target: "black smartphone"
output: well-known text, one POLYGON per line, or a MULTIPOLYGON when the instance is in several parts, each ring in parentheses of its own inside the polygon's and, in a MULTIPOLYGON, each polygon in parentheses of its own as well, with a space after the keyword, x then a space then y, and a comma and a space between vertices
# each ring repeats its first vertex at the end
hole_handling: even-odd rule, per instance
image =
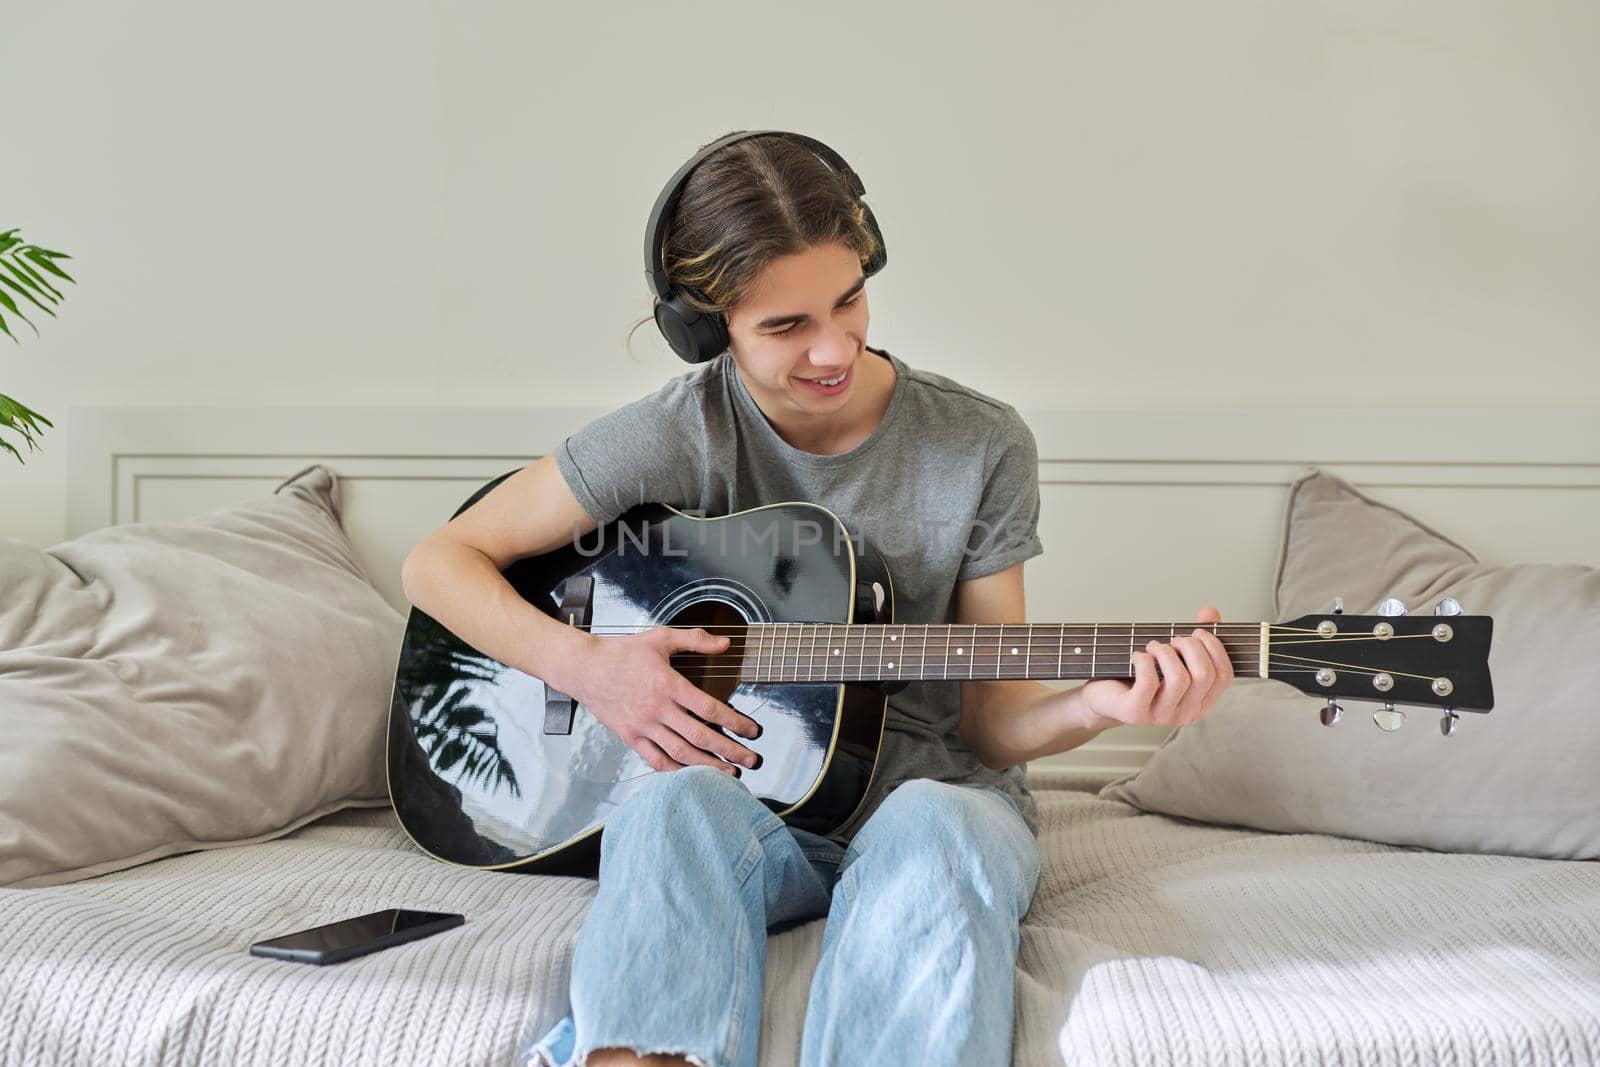
POLYGON ((249 951, 253 955, 322 965, 331 964, 431 935, 463 924, 466 918, 462 914, 400 909, 386 909, 251 944, 249 951))

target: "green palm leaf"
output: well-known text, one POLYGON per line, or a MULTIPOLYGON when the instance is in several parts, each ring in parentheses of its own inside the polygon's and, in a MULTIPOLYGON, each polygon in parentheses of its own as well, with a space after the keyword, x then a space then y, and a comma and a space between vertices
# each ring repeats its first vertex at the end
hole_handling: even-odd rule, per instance
MULTIPOLYGON (((67 281, 75 281, 54 262, 72 257, 22 241, 15 228, 0 234, 0 284, 21 295, 40 309, 54 315, 49 307, 64 298, 62 292, 45 279, 45 272, 67 281)), ((11 297, 0 290, 0 306, 32 325, 11 297)), ((5 320, 4 312, 0 312, 0 330, 16 339, 5 320)))
MULTIPOLYGON (((38 423, 53 427, 53 423, 42 415, 29 409, 25 406, 4 394, 0 394, 0 428, 9 429, 20 433, 31 451, 37 450, 34 439, 34 434, 42 432, 38 423)), ((4 437, 0 437, 0 446, 15 455, 19 461, 24 461, 21 453, 10 443, 4 437)))
MULTIPOLYGON (((0 331, 20 345, 6 318, 7 312, 28 325, 37 337, 38 329, 19 304, 17 297, 54 318, 52 307, 64 298, 64 294, 45 278, 46 273, 68 282, 76 282, 55 260, 73 258, 65 254, 25 242, 14 228, 0 233, 0 331)), ((0 394, 0 429, 19 433, 30 451, 38 450, 34 438, 42 432, 40 424, 53 427, 51 421, 10 397, 0 394)), ((0 447, 10 452, 21 462, 25 461, 21 451, 0 435, 0 447)))

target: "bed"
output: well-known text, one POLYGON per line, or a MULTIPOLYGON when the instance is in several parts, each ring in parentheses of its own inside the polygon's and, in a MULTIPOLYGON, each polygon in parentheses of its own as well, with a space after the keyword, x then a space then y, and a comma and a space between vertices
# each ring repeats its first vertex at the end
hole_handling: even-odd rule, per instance
MULTIPOLYGON (((1593 863, 1442 854, 1332 837, 1229 830, 1146 813, 1094 795, 1103 780, 1071 769, 1031 774, 1040 806, 1044 875, 1023 929, 1017 975, 1016 1065, 1167 1063, 1582 1064, 1600 1062, 1600 872, 1593 863)), ((442 865, 413 846, 388 809, 337 812, 273 842, 175 856, 67 886, 0 892, 0 1063, 23 1065, 95 1063, 199 1065, 515 1064, 520 1049, 562 1016, 570 953, 595 883, 575 878, 481 873, 442 865), (250 957, 244 950, 263 934, 392 905, 458 911, 469 921, 458 930, 333 967, 315 968, 250 957)), ((768 947, 760 1063, 772 1067, 796 1064, 807 986, 821 943, 821 922, 773 935, 768 947)))
MULTIPOLYGON (((1114 793, 1170 740, 1164 732, 1126 730, 1028 770, 1040 806, 1044 874, 1022 932, 1016 979, 1015 1064, 1584 1064, 1600 1062, 1600 863, 1387 844, 1342 834, 1256 829, 1143 810, 1114 793)), ((586 879, 471 871, 422 854, 383 803, 367 798, 265 840, 184 852, 60 885, 0 890, 0 1064, 519 1064, 529 1042, 561 1017, 572 945, 595 887, 586 879), (245 948, 261 937, 393 905, 463 912, 463 928, 326 969, 250 957, 245 948)), ((1499 413, 1470 438, 1459 427, 1488 413, 1441 412, 1376 436, 1367 413, 1318 413, 1318 428, 1275 414, 1241 412, 1229 420, 1173 412, 1059 417, 1024 411, 1040 442, 1046 554, 1029 573, 1030 618, 1180 618, 1227 588, 1224 617, 1268 618, 1284 486, 1314 461, 1443 524, 1469 530, 1485 558, 1595 561, 1592 532, 1600 526, 1600 449, 1593 413, 1499 413), (1097 562, 1144 550, 1150 523, 1087 531, 1076 515, 1153 516, 1199 505, 1222 517, 1196 535, 1207 573, 1157 557, 1133 582, 1097 562), (1203 425, 1209 445, 1197 459, 1191 448, 1203 425)), ((592 412, 442 412, 82 408, 71 413, 69 534, 194 515, 268 489, 305 463, 326 463, 344 486, 344 526, 376 589, 399 610, 398 564, 406 549, 483 482, 533 457, 515 447, 533 425, 553 439, 592 412)), ((761 1064, 796 1063, 807 987, 823 934, 820 920, 774 935, 768 945, 761 1064)))

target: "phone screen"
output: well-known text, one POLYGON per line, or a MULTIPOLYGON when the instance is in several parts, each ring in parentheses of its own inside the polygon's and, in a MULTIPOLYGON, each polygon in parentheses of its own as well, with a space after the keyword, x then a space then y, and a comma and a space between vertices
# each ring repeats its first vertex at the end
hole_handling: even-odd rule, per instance
POLYGON ((403 909, 386 909, 262 941, 250 947, 251 954, 318 962, 330 962, 412 940, 461 925, 465 920, 460 914, 403 909))

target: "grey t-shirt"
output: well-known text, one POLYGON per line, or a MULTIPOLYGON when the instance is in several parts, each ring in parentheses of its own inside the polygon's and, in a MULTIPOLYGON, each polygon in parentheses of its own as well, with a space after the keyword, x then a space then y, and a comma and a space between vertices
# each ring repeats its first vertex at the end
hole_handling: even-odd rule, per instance
MULTIPOLYGON (((888 358, 897 374, 892 398, 877 428, 853 450, 832 456, 799 451, 780 437, 749 393, 728 353, 666 382, 659 390, 592 421, 567 438, 556 456, 559 469, 584 510, 603 526, 639 503, 660 502, 697 515, 717 516, 792 499, 819 504, 841 518, 858 547, 863 539, 883 557, 892 576, 896 624, 951 623, 955 582, 992 574, 1043 552, 1037 532, 1039 493, 1036 443, 1029 428, 1013 407, 935 373, 908 366, 890 352, 868 348, 868 358, 888 358)), ((918 681, 889 696, 882 747, 866 801, 850 822, 830 835, 846 843, 896 785, 913 778, 996 785, 1013 798, 1030 830, 1038 834, 1037 807, 1024 782, 1025 764, 996 771, 984 766, 959 736, 960 682, 918 681)))

